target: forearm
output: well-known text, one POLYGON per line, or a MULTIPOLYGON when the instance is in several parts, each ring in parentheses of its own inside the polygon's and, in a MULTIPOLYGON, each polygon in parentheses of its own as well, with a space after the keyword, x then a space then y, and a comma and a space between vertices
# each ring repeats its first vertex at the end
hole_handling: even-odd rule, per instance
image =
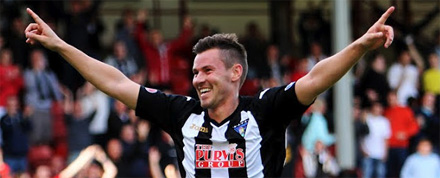
POLYGON ((414 61, 417 66, 419 70, 419 72, 423 72, 424 68, 424 65, 423 58, 419 52, 414 44, 409 44, 408 46, 409 52, 414 61))
POLYGON ((102 163, 104 171, 103 176, 102 174, 102 178, 112 178, 116 177, 117 173, 117 169, 115 165, 109 160, 106 161, 102 163))
POLYGON ((355 41, 341 51, 330 57, 317 63, 309 73, 307 78, 311 80, 311 81, 315 87, 313 88, 316 95, 318 95, 332 86, 348 72, 368 50, 364 47, 356 41, 355 41))
POLYGON ((131 108, 134 108, 136 99, 130 97, 134 97, 134 95, 127 98, 124 94, 128 93, 123 91, 125 87, 119 87, 128 83, 126 82, 131 82, 124 74, 117 69, 112 66, 106 64, 95 59, 90 57, 86 54, 72 46, 64 42, 60 42, 62 43, 55 50, 68 62, 88 81, 94 85, 94 86, 108 95, 117 99, 121 100, 131 108))

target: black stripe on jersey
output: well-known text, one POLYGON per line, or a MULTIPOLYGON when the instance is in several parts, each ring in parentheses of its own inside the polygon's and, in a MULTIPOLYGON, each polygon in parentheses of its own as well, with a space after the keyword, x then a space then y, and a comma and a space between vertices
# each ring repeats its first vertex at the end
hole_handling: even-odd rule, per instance
MULTIPOLYGON (((197 144, 212 145, 212 141, 210 139, 212 135, 212 131, 213 129, 209 121, 209 118, 207 112, 205 112, 204 120, 205 122, 201 126, 208 129, 208 132, 199 132, 197 137, 195 139, 195 145, 196 143, 195 150, 196 155, 197 153, 197 144)), ((197 169, 196 167, 195 172, 195 177, 211 177, 211 169, 197 169)), ((196 164, 196 163, 197 162, 193 163, 196 164)), ((196 159, 195 161, 197 161, 196 159)))
MULTIPOLYGON (((233 118, 229 124, 228 128, 225 134, 225 136, 230 144, 235 143, 237 144, 236 150, 240 148, 243 149, 244 154, 246 155, 246 147, 245 140, 239 133, 234 130, 233 126, 234 126, 240 123, 241 119, 241 114, 240 112, 236 112, 235 114, 234 112, 233 118)), ((247 166, 245 161, 245 167, 241 168, 229 168, 228 170, 230 178, 231 177, 248 177, 247 174, 247 166)))

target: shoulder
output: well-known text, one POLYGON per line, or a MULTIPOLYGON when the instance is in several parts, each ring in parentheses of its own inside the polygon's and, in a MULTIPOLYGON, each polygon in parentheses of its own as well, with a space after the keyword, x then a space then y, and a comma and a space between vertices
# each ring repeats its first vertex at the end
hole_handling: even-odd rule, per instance
POLYGON ((414 154, 409 155, 407 159, 406 158, 406 162, 412 162, 419 158, 420 156, 416 153, 412 153, 414 154))
POLYGON ((389 125, 389 121, 386 117, 382 116, 379 116, 380 120, 381 123, 384 124, 389 125))

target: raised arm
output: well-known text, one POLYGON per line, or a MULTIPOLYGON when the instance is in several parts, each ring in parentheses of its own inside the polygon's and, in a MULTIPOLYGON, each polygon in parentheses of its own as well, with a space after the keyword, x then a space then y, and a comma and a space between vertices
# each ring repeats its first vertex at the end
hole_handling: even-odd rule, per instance
POLYGON ((55 33, 38 15, 28 8, 27 13, 32 16, 32 17, 36 23, 30 23, 26 29, 25 34, 27 38, 26 42, 32 44, 39 42, 45 47, 58 53, 68 62, 88 81, 105 93, 121 101, 131 108, 135 109, 140 85, 127 78, 125 75, 115 68, 90 57, 81 51, 63 41, 55 33))
POLYGON ((394 10, 394 7, 390 7, 372 27, 361 37, 339 52, 332 56, 317 63, 307 75, 297 81, 297 84, 295 88, 299 101, 303 104, 309 105, 318 95, 332 86, 349 71, 366 52, 377 48, 383 45, 386 49, 390 46, 394 37, 393 27, 384 24, 394 10))

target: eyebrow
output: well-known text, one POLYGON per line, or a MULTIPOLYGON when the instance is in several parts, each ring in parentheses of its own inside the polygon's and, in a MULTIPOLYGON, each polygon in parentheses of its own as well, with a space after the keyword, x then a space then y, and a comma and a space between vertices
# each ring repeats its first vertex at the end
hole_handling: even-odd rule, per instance
MULTIPOLYGON (((201 69, 200 70, 206 70, 208 68, 213 68, 212 65, 208 65, 201 67, 201 69)), ((193 68, 192 70, 193 72, 200 71, 198 70, 196 69, 198 68, 193 68)))

